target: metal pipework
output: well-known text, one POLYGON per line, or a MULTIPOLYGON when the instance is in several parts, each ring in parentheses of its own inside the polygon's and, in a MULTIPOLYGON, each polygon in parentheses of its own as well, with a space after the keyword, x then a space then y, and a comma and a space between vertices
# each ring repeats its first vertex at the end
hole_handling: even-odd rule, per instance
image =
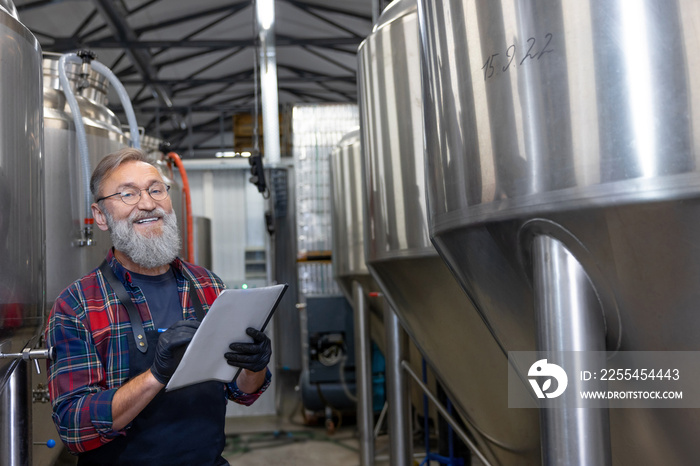
POLYGON ((32 434, 31 430, 32 420, 30 379, 27 362, 20 358, 16 363, 6 384, 0 393, 0 438, 0 466, 28 466, 32 464, 32 434))
POLYGON ((426 395, 433 403, 449 425, 453 428, 454 431, 460 438, 483 463, 486 466, 490 466, 493 464, 488 461, 484 455, 467 435, 465 431, 461 428, 453 417, 437 398, 415 373, 411 368, 408 362, 404 360, 401 361, 401 365, 406 372, 410 375, 426 395))
POLYGON ((384 321, 386 340, 386 373, 387 395, 389 416, 388 420, 390 443, 390 465, 395 466, 403 466, 411 463, 412 453, 412 438, 410 416, 410 404, 407 380, 401 368, 401 361, 407 358, 408 353, 407 346, 408 342, 406 333, 401 326, 397 316, 388 304, 384 308, 384 321))
MULTIPOLYGON (((605 324, 599 300, 587 275, 578 261, 561 242, 549 236, 541 235, 535 237, 532 249, 534 293, 538 350, 550 352, 579 351, 605 352, 605 324)), ((610 431, 608 409, 563 408, 541 408, 542 459, 544 465, 611 465, 610 431)))
POLYGON ((41 373, 40 367, 38 363, 38 359, 47 359, 54 360, 55 356, 55 347, 49 348, 33 349, 26 348, 20 353, 6 353, 0 352, 0 359, 18 359, 25 361, 34 360, 37 373, 41 373))
POLYGON ((255 12, 258 29, 259 57, 261 93, 264 135, 263 133, 265 156, 268 165, 279 164, 280 158, 278 88, 275 37, 274 27, 275 23, 274 0, 255 0, 255 12))
POLYGON ((357 412, 357 422, 360 439, 360 466, 372 466, 374 462, 373 413, 372 398, 371 348, 369 324, 369 308, 362 285, 355 280, 352 287, 353 297, 355 352, 357 412))

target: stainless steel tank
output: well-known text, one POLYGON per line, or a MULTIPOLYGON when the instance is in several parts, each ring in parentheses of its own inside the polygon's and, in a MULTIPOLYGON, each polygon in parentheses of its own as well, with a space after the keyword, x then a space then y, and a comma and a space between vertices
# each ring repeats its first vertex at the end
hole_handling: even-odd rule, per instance
MULTIPOLYGON (((44 196, 43 161, 41 49, 37 40, 17 19, 0 7, 0 49, 3 53, 0 70, 0 234, 0 353, 15 353, 34 346, 43 328, 45 279, 44 254, 44 196)), ((0 464, 28 464, 31 460, 31 427, 29 382, 27 361, 13 359, 0 359, 0 464)))
MULTIPOLYGON (((79 242, 84 215, 82 202, 84 190, 84 183, 80 176, 78 151, 75 129, 71 113, 58 79, 58 60, 61 55, 45 53, 43 61, 44 95, 45 182, 46 186, 46 260, 47 278, 46 299, 50 307, 58 295, 71 283, 98 266, 111 246, 110 234, 93 227, 94 246, 81 246, 79 242)), ((68 63, 66 71, 80 109, 87 136, 92 170, 105 155, 128 146, 128 139, 123 135, 119 121, 113 112, 106 107, 106 96, 109 84, 104 76, 91 70, 88 79, 89 86, 81 90, 77 87, 79 80, 78 65, 68 63)))
MULTIPOLYGON (((370 353, 356 350, 363 345, 357 339, 359 331, 368 319, 369 329, 369 338, 375 342, 387 361, 386 373, 387 381, 386 397, 388 403, 392 403, 392 383, 402 384, 402 377, 396 377, 394 381, 390 380, 392 369, 388 360, 394 352, 399 352, 411 365, 414 372, 420 372, 422 357, 417 347, 411 342, 404 343, 400 336, 397 342, 388 337, 385 322, 387 314, 386 301, 380 293, 381 289, 370 273, 365 260, 365 245, 364 226, 366 217, 363 199, 363 157, 360 130, 356 129, 346 133, 330 154, 332 237, 332 263, 333 275, 347 299, 353 306, 355 331, 356 373, 363 369, 359 361, 361 357, 370 358, 370 353), (364 304, 370 309, 367 317, 357 316, 364 304), (359 295, 360 289, 354 290, 354 282, 362 287, 363 295, 359 295)), ((424 416, 422 397, 419 391, 412 391, 407 395, 401 388, 395 388, 399 406, 407 407, 409 398, 417 412, 424 416)), ((435 387, 435 378, 429 375, 428 386, 435 387)), ((392 437, 392 442, 402 442, 401 434, 396 433, 397 437, 392 437)), ((362 415, 358 413, 358 425, 362 426, 362 415)), ((363 389, 362 383, 358 382, 358 393, 363 389)), ((361 448, 361 457, 368 453, 361 448)), ((361 402, 358 406, 358 411, 362 409, 361 402)), ((410 449, 410 444, 408 440, 402 443, 407 443, 410 449)), ((372 431, 371 426, 364 430, 372 431)), ((434 411, 432 418, 436 421, 434 411)), ((408 437, 411 433, 406 430, 408 437)))
MULTIPOLYGON (((140 142, 141 149, 148 154, 156 154, 157 159, 158 158, 162 157, 162 153, 160 149, 161 144, 164 142, 162 139, 146 134, 141 134, 139 138, 140 142)), ((124 129, 124 134, 130 137, 130 132, 128 129, 124 129)))
MULTIPOLYGON (((353 282, 359 282, 366 294, 379 291, 379 287, 371 276, 364 259, 363 218, 361 182, 361 155, 359 128, 345 134, 332 151, 330 157, 331 192, 332 254, 332 268, 334 277, 348 301, 353 304, 353 282)), ((377 343, 383 353, 385 353, 383 320, 383 301, 379 299, 366 297, 372 311, 370 330, 372 339, 377 343)))
POLYGON ((432 367, 487 457, 499 464, 520 464, 537 461, 539 454, 538 420, 536 411, 509 409, 507 402, 507 358, 476 310, 430 242, 426 212, 423 145, 421 83, 416 0, 401 0, 394 2, 384 11, 372 33, 361 45, 359 51, 361 126, 364 153, 366 212, 365 236, 367 265, 407 330, 432 367))
POLYGON ((193 253, 194 259, 194 263, 211 270, 213 262, 212 247, 212 233, 211 218, 200 216, 193 216, 193 241, 194 249, 193 253))
MULTIPOLYGON (((543 237, 560 246, 579 263, 595 293, 607 332, 604 336, 608 351, 697 351, 700 257, 696 252, 700 246, 698 148, 700 132, 700 57, 695 51, 700 43, 700 2, 688 0, 666 2, 610 0, 532 1, 419 0, 428 198, 431 237, 438 250, 506 350, 532 350, 545 344, 553 328, 536 325, 535 313, 541 306, 536 270, 546 264, 531 254, 543 237)), ((613 464, 695 464, 700 417, 697 410, 614 409, 609 412, 613 464)), ((549 278, 560 283, 558 273, 549 278)))

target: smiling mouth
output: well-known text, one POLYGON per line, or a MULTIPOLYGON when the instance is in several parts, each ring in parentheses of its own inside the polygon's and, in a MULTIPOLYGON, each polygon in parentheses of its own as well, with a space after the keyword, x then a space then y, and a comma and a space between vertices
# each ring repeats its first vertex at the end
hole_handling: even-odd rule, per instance
POLYGON ((158 221, 161 218, 157 217, 149 217, 151 218, 147 218, 139 220, 134 223, 138 224, 146 224, 158 221))

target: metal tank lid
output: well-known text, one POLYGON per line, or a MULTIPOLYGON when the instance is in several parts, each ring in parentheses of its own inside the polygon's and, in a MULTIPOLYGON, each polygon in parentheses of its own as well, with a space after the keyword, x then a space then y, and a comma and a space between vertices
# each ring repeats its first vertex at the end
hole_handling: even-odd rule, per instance
POLYGON ((358 48, 358 51, 364 49, 366 41, 379 30, 389 25, 395 21, 407 15, 417 11, 417 0, 395 0, 385 8, 374 26, 370 35, 362 41, 358 48))
POLYGON ((360 137, 360 127, 354 127, 343 135, 339 141, 336 146, 338 147, 342 146, 351 145, 357 141, 360 137))
MULTIPOLYGON (((85 89, 81 92, 82 96, 90 99, 102 105, 106 105, 106 98, 109 85, 108 78, 90 68, 90 73, 88 76, 89 88, 85 89)), ((62 54, 50 52, 44 52, 42 61, 44 80, 44 87, 57 90, 61 90, 58 67, 59 60, 62 54)), ((73 63, 69 63, 67 67, 66 73, 74 92, 77 92, 77 85, 80 79, 79 72, 80 65, 73 63)))
MULTIPOLYGON (((30 43, 32 48, 40 52, 41 52, 41 48, 39 42, 29 29, 19 20, 16 9, 11 1, 7 0, 0 0, 0 25, 8 28, 16 33, 21 35, 30 43)), ((4 33, 3 36, 7 36, 4 33)))
POLYGON ((395 0, 386 7, 378 19, 377 22, 373 28, 373 33, 400 18, 416 11, 417 11, 417 0, 395 0))

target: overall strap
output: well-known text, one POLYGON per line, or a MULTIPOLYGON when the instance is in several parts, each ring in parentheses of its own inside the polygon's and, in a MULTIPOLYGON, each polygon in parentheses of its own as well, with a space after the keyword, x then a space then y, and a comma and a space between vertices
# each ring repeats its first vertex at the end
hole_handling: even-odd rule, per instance
POLYGON ((130 320, 137 349, 142 353, 146 353, 148 349, 148 344, 143 327, 143 323, 139 313, 129 294, 121 281, 117 277, 105 259, 102 263, 99 268, 112 289, 116 294, 119 300, 126 309, 130 320))

